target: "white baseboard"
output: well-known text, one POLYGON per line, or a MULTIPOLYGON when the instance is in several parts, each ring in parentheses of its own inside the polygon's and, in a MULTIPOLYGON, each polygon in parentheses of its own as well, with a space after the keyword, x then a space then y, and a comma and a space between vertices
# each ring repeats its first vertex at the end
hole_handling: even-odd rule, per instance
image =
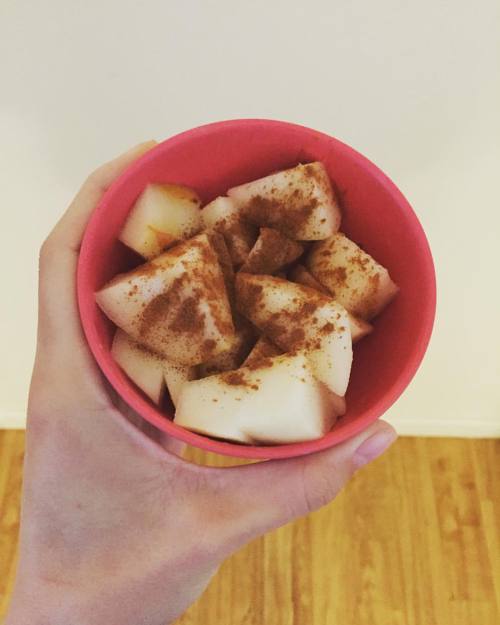
POLYGON ((24 429, 26 424, 26 414, 22 412, 0 412, 0 429, 24 429))
MULTIPOLYGON (((401 436, 425 436, 448 437, 481 438, 500 438, 500 420, 479 421, 443 420, 421 419, 422 418, 413 419, 405 418, 403 419, 393 418, 389 420, 401 436)), ((19 412, 5 412, 0 414, 0 429, 24 429, 26 422, 26 418, 25 413, 19 412)))
POLYGON ((406 418, 402 419, 394 418, 389 420, 401 436, 453 437, 474 438, 500 438, 500 420, 482 420, 476 421, 452 420, 412 419, 406 418))

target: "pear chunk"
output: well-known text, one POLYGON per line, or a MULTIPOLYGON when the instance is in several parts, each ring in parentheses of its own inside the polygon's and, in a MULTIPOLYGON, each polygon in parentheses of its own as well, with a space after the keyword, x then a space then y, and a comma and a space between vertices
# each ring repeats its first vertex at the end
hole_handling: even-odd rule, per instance
POLYGON ((204 207, 201 212, 203 224, 206 229, 212 229, 219 232, 224 236, 232 261, 234 265, 240 265, 245 262, 257 238, 256 227, 243 220, 241 214, 236 207, 232 199, 225 197, 218 197, 204 207))
POLYGON ((326 170, 319 161, 304 165, 300 165, 230 189, 227 194, 234 202, 242 217, 257 225, 278 229, 291 239, 298 240, 317 240, 326 239, 337 231, 340 225, 341 213, 326 170))
POLYGON ((182 240, 190 238, 202 229, 202 223, 200 207, 201 202, 197 194, 192 190, 182 186, 166 184, 149 184, 139 197, 129 214, 119 237, 123 243, 147 259, 151 259, 160 254, 166 249, 182 240))
MULTIPOLYGON (((290 272, 290 279, 294 282, 304 285, 331 296, 330 292, 327 288, 317 281, 315 277, 303 266, 298 263, 290 272)), ((362 319, 357 318, 350 313, 348 313, 351 335, 353 344, 372 332, 373 326, 362 319)))
POLYGON ((201 234, 176 246, 149 262, 128 273, 118 275, 95 295, 97 303, 112 321, 139 343, 167 359, 183 365, 194 365, 207 361, 230 348, 234 335, 234 327, 221 269, 215 252, 206 234, 201 234))
POLYGON ((352 345, 348 314, 340 304, 312 289, 276 277, 239 273, 236 278, 236 304, 240 313, 244 315, 255 325, 274 343, 285 351, 305 350, 317 378, 336 394, 343 396, 347 388, 352 361, 352 345))
POLYGON ((267 359, 259 366, 242 368, 235 371, 220 374, 184 384, 180 394, 174 422, 190 430, 211 436, 247 443, 273 444, 290 443, 318 438, 330 430, 335 419, 331 404, 330 394, 322 384, 315 379, 309 361, 302 352, 295 355, 287 354, 267 359))
POLYGON ((259 236, 248 256, 240 271, 250 273, 271 275, 278 272, 298 258, 303 252, 303 248, 298 242, 290 240, 284 235, 278 231, 270 228, 261 228, 259 236))
POLYGON ((174 405, 182 386, 185 382, 195 378, 195 368, 176 364, 164 359, 137 343, 119 328, 115 334, 111 349, 111 354, 117 363, 134 383, 156 404, 160 404, 164 395, 165 382, 174 405))
POLYGON ((381 312, 397 293, 399 289, 390 277, 388 271, 355 243, 339 232, 326 240, 314 244, 306 259, 306 266, 316 279, 327 288, 335 299, 354 315, 368 321, 381 312))

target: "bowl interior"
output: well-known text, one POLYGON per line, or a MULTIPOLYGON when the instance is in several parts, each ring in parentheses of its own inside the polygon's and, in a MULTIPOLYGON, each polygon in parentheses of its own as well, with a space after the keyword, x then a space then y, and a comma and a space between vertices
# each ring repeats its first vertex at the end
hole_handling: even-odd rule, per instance
POLYGON ((390 180, 371 162, 341 142, 318 132, 288 123, 262 120, 239 120, 208 125, 178 135, 160 144, 131 166, 108 191, 90 220, 81 249, 78 276, 78 294, 82 323, 91 349, 103 372, 121 396, 148 421, 177 438, 217 453, 254 458, 290 457, 307 453, 336 444, 360 431, 381 415, 398 397, 414 375, 427 347, 435 312, 435 279, 431 255, 423 230, 408 203, 390 180), (326 436, 315 441, 277 446, 246 446, 219 441, 189 432, 177 426, 151 403, 128 379, 114 362, 109 351, 112 335, 112 326, 94 303, 94 292, 118 272, 128 270, 138 259, 118 242, 117 237, 129 211, 146 184, 153 182, 175 183, 193 187, 206 203, 232 186, 257 178, 272 171, 314 160, 323 161, 335 186, 343 209, 342 230, 388 268, 401 291, 393 303, 376 319, 374 332, 355 346, 353 367, 347 398, 348 412, 326 436))

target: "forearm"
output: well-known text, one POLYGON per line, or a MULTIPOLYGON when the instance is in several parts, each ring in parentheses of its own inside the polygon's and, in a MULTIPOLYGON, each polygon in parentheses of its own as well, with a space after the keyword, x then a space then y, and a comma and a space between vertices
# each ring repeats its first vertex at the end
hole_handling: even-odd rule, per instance
POLYGON ((4 625, 167 625, 174 622, 202 593, 219 566, 213 562, 203 562, 201 557, 197 561, 178 562, 153 570, 144 570, 131 564, 127 571, 108 572, 96 575, 86 585, 73 583, 69 573, 66 581, 56 580, 34 580, 24 574, 14 591, 4 625))

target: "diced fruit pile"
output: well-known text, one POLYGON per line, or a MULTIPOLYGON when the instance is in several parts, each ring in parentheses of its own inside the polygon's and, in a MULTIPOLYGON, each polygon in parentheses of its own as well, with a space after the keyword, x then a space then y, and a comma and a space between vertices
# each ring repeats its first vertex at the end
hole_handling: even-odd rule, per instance
POLYGON ((398 291, 387 270, 340 231, 341 211, 322 163, 318 162, 298 166, 234 188, 200 209, 201 203, 195 191, 176 185, 149 184, 132 208, 119 239, 148 261, 127 273, 118 275, 96 294, 97 303, 117 327, 111 350, 118 365, 155 404, 162 405, 167 390, 175 409, 174 422, 187 429, 213 437, 248 444, 275 444, 305 441, 323 436, 346 410, 345 394, 348 386, 353 355, 352 344, 372 332, 371 318, 380 313, 398 291))

